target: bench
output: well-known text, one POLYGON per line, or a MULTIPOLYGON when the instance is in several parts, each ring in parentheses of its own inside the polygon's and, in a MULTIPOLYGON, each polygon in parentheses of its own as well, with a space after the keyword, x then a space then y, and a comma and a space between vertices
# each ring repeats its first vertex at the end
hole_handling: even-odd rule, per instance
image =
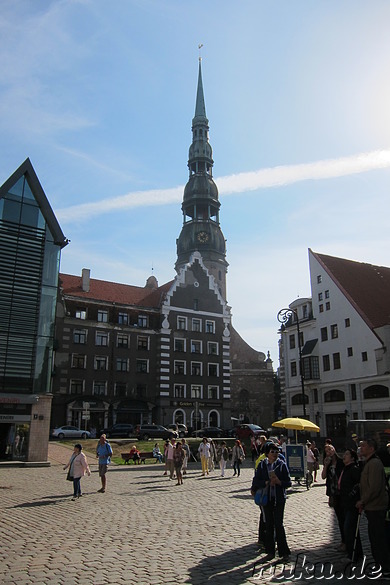
MULTIPOLYGON (((140 455, 139 464, 143 463, 145 464, 146 459, 152 459, 153 457, 153 452, 140 452, 140 455)), ((133 461, 132 456, 128 453, 121 453, 121 456, 125 463, 129 463, 128 464, 132 461, 133 461)), ((155 463, 157 463, 159 459, 155 458, 155 463)))

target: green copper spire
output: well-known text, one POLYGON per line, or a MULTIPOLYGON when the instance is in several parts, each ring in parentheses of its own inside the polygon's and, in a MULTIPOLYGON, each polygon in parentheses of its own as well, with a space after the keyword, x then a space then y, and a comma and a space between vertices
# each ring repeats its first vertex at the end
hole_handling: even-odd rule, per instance
POLYGON ((195 112, 195 116, 193 122, 194 123, 196 118, 203 118, 207 120, 203 88, 202 77, 201 63, 201 59, 199 56, 199 65, 198 82, 196 102, 195 112))

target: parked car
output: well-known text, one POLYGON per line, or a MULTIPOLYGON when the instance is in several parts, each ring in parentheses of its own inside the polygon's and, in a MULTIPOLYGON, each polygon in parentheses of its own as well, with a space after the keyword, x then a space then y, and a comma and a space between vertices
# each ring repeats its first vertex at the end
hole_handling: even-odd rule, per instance
POLYGON ((236 427, 235 435, 238 439, 242 440, 243 439, 248 438, 254 435, 256 437, 259 435, 266 435, 266 431, 258 425, 252 424, 241 424, 236 427))
POLYGON ((144 424, 142 425, 138 425, 135 432, 138 439, 147 440, 151 438, 161 438, 165 440, 171 438, 171 437, 178 438, 178 432, 171 429, 168 429, 162 425, 148 424, 144 424))
POLYGON ((180 438, 187 436, 188 432, 187 426, 183 424, 180 423, 174 424, 175 423, 167 425, 167 428, 178 432, 180 438))
POLYGON ((80 429, 74 426, 68 425, 52 429, 51 433, 51 437, 60 439, 69 438, 79 438, 86 439, 90 438, 90 432, 85 430, 80 429))
POLYGON ((99 436, 105 434, 107 438, 118 437, 134 437, 134 426, 131 424, 118 423, 100 431, 99 436))
POLYGON ((218 427, 205 427, 201 429, 192 433, 192 437, 197 437, 218 438, 226 436, 224 430, 218 427))

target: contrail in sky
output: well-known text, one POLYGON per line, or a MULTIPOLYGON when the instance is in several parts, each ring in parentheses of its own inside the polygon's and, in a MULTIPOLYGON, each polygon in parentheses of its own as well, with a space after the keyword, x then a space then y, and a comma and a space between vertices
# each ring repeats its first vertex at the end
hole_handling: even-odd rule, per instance
MULTIPOLYGON (((301 181, 334 178, 390 167, 390 149, 388 150, 380 150, 334 159, 326 159, 311 163, 292 165, 279 166, 221 177, 215 179, 221 196, 243 193, 260 189, 285 186, 301 181)), ((77 205, 57 210, 56 215, 61 222, 78 221, 106 213, 138 207, 164 205, 182 201, 184 185, 172 188, 131 192, 125 195, 108 198, 96 202, 77 205)))

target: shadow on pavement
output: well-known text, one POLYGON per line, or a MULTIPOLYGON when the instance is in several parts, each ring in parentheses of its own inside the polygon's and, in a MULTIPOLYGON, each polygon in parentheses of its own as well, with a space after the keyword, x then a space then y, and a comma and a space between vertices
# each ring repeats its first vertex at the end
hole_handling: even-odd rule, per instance
POLYGON ((239 548, 233 549, 220 555, 214 555, 203 559, 195 566, 189 569, 189 577, 186 582, 195 585, 204 585, 204 583, 211 582, 215 585, 232 585, 244 583, 247 579, 252 577, 254 563, 259 554, 255 546, 252 544, 239 548), (253 563, 247 563, 253 560, 253 563))

